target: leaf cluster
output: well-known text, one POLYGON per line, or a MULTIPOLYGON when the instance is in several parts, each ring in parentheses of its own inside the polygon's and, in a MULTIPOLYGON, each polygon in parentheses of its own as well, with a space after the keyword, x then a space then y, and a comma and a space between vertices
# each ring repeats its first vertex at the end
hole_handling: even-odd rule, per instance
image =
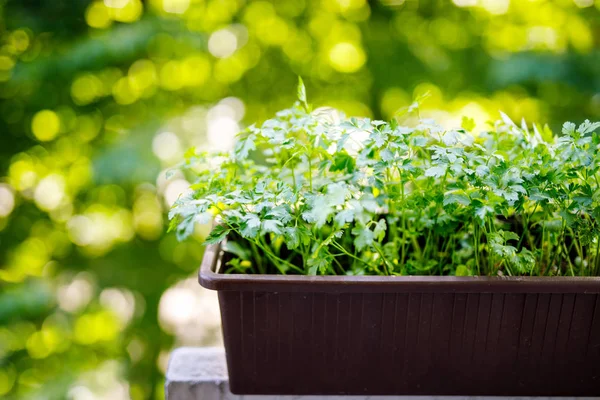
POLYGON ((217 219, 218 223, 205 241, 214 244, 227 239, 229 271, 251 273, 426 275, 597 275, 600 270, 600 177, 598 123, 564 124, 561 136, 554 136, 547 127, 517 125, 505 115, 487 131, 473 135, 474 122, 466 117, 456 129, 446 129, 430 120, 421 119, 411 126, 365 118, 346 118, 334 109, 310 109, 303 83, 298 88, 299 102, 257 127, 253 125, 240 133, 233 152, 222 154, 189 152, 181 166, 196 177, 190 192, 178 200, 169 214, 179 238, 191 234, 195 224, 217 219))

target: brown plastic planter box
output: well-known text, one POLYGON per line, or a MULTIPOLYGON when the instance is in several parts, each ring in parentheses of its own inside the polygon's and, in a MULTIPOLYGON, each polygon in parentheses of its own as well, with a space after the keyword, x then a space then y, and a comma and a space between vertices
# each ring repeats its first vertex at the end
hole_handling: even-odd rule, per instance
POLYGON ((219 246, 209 246, 206 251, 200 273, 200 282, 204 287, 218 291, 231 391, 238 394, 460 395, 591 396, 600 394, 600 278, 556 278, 524 277, 504 278, 476 277, 384 277, 244 275, 226 275, 217 273, 222 255, 219 246))

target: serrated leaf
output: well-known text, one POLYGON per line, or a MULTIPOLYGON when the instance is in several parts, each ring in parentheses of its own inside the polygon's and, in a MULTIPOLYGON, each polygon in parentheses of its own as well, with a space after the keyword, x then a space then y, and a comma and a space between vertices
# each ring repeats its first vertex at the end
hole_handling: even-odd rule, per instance
POLYGON ((385 236, 387 228, 387 225, 385 219, 380 219, 375 226, 374 230, 373 231, 374 238, 379 241, 383 240, 385 236))
POLYGON ((313 223, 319 228, 323 226, 327 221, 333 210, 326 197, 322 195, 320 195, 313 198, 310 202, 311 209, 302 213, 302 217, 306 222, 313 223))
POLYGON ((292 217, 287 209, 282 205, 279 205, 275 207, 270 209, 265 215, 266 218, 274 219, 279 220, 282 224, 286 224, 288 222, 292 219, 292 217))
POLYGON ((216 225, 211 231, 209 235, 206 238, 204 242, 206 244, 215 244, 219 243, 224 240, 231 230, 222 225, 216 225))
POLYGON ((241 138, 235 145, 234 150, 235 157, 239 160, 243 160, 247 159, 250 151, 256 150, 256 146, 254 141, 256 136, 252 134, 246 136, 241 138))
POLYGON ((470 205, 471 204, 471 200, 470 199, 466 194, 458 192, 449 192, 444 195, 443 205, 454 204, 460 204, 466 206, 470 205))
POLYGON ((373 244, 374 235, 372 231, 365 227, 356 227, 350 232, 356 236, 354 240, 354 244, 359 251, 360 251, 366 247, 373 244))
POLYGON ((330 171, 334 172, 337 171, 341 171, 347 173, 353 173, 355 169, 355 161, 353 157, 344 152, 337 152, 334 156, 331 167, 330 166, 330 171))
POLYGON ((318 273, 325 274, 330 267, 331 263, 328 258, 322 257, 316 257, 314 258, 309 258, 307 263, 310 267, 309 270, 308 275, 317 275, 318 273))
POLYGON ((445 165, 436 165, 429 168, 425 171, 425 176, 430 177, 435 177, 437 178, 442 177, 446 174, 447 168, 445 165))
POLYGON ((578 133, 585 134, 593 132, 599 128, 600 128, 600 122, 591 123, 589 120, 585 120, 577 129, 578 133))
POLYGON ((383 161, 384 161, 388 162, 393 160, 394 159, 394 155, 392 151, 386 148, 381 150, 380 155, 383 161))
POLYGON ((250 213, 243 216, 242 220, 241 229, 241 235, 247 238, 252 238, 256 237, 259 231, 261 225, 261 221, 257 215, 253 213, 250 213))
POLYGON ((491 215, 493 215, 494 209, 488 206, 484 206, 477 209, 476 208, 475 214, 481 222, 485 221, 485 218, 491 215))
POLYGON ((452 146, 456 145, 459 141, 461 137, 460 133, 456 131, 448 131, 443 134, 442 138, 442 142, 446 145, 448 146, 452 146))
POLYGON ((294 227, 286 227, 283 231, 285 243, 290 250, 296 249, 300 244, 300 241, 298 229, 294 227))
POLYGON ((282 223, 282 222, 277 220, 267 219, 268 220, 263 220, 261 224, 261 232, 264 233, 269 233, 280 234, 282 233, 281 228, 283 224, 282 223))
POLYGON ((355 211, 351 209, 347 209, 339 212, 335 215, 334 220, 337 227, 342 227, 347 223, 351 223, 354 221, 354 217, 355 211))
POLYGON ((574 123, 570 122, 566 122, 563 124, 562 131, 563 135, 567 136, 571 136, 575 132, 576 126, 574 123))

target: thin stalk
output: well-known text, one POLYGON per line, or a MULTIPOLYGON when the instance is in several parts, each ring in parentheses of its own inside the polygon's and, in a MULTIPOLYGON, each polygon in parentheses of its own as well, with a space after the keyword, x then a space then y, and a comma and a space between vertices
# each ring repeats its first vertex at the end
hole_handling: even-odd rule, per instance
POLYGON ((257 266, 259 274, 264 274, 265 272, 265 266, 259 251, 258 252, 257 246, 254 242, 250 241, 252 251, 257 262, 257 266))
POLYGON ((545 237, 545 232, 546 224, 542 224, 542 235, 541 242, 540 246, 541 246, 540 250, 541 250, 539 263, 538 264, 537 266, 538 270, 538 275, 541 271, 542 266, 543 268, 544 253, 545 237))
POLYGON ((405 254, 406 237, 407 231, 406 227, 405 208, 405 191, 402 172, 398 169, 400 175, 401 193, 401 202, 402 206, 401 221, 402 230, 401 247, 401 254, 400 265, 404 267, 406 252, 405 254))
POLYGON ((310 190, 312 193, 313 189, 312 170, 312 155, 311 153, 308 157, 309 171, 309 184, 310 190))
MULTIPOLYGON (((277 256, 267 248, 269 247, 265 245, 262 245, 258 240, 254 241, 254 242, 257 246, 263 250, 266 256, 272 258, 272 261, 277 261, 282 263, 286 265, 291 269, 299 273, 303 274, 306 272, 301 269, 293 264, 286 261, 277 256)), ((285 271, 278 267, 277 267, 277 263, 274 263, 276 267, 279 269, 282 274, 285 274, 285 271)))
POLYGON ((371 264, 370 264, 358 257, 346 251, 341 245, 334 241, 333 241, 330 243, 340 251, 346 255, 358 261, 359 261, 369 267, 371 267, 371 264))
POLYGON ((479 260, 479 231, 478 226, 476 220, 474 223, 474 244, 475 250, 474 248, 475 256, 475 260, 478 273, 478 275, 481 275, 481 272, 479 260))
POLYGON ((569 256, 569 252, 564 242, 564 241, 561 243, 562 245, 561 249, 565 251, 565 258, 569 266, 569 268, 571 276, 575 276, 574 271, 574 269, 569 256))
POLYGON ((373 246, 382 258, 385 274, 389 276, 390 274, 390 270, 393 270, 393 265, 390 265, 390 267, 388 270, 388 261, 382 251, 377 244, 374 243, 373 246))
MULTIPOLYGON (((495 274, 497 273, 497 270, 494 265, 494 256, 492 252, 488 250, 488 275, 495 274)), ((492 233, 493 229, 492 219, 488 218, 489 231, 485 231, 485 221, 483 226, 484 232, 487 236, 492 233)))
POLYGON ((295 172, 293 164, 290 167, 292 175, 292 178, 294 190, 297 190, 297 184, 296 179, 295 172))
POLYGON ((594 276, 598 275, 598 272, 600 264, 600 237, 597 237, 597 241, 596 252, 594 262, 594 267, 593 274, 594 276))

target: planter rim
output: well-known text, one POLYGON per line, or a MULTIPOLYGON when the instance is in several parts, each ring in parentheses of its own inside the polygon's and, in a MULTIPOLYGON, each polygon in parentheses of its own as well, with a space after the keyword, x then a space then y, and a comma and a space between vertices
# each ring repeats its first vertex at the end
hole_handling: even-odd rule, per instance
POLYGON ((369 293, 375 292, 404 293, 424 293, 429 292, 454 293, 600 293, 600 277, 556 277, 522 276, 500 277, 478 276, 461 277, 453 276, 349 276, 333 275, 323 276, 259 274, 224 274, 218 272, 223 252, 220 244, 207 245, 199 273, 199 282, 204 288, 220 291, 257 291, 280 292, 369 293))

